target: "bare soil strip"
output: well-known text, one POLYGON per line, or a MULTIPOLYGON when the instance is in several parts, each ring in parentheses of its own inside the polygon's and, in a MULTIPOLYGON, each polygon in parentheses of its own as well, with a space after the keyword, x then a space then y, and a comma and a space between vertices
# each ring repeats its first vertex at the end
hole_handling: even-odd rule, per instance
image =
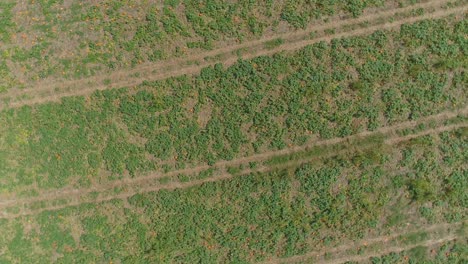
MULTIPOLYGON (((468 105, 460 109, 453 111, 442 112, 438 114, 422 118, 416 121, 408 121, 394 125, 382 127, 374 131, 366 131, 346 137, 321 140, 300 146, 296 146, 279 150, 269 151, 227 161, 224 160, 217 162, 213 165, 202 165, 184 169, 172 171, 167 173, 151 174, 130 179, 117 180, 87 189, 72 189, 64 188, 51 191, 46 191, 39 194, 36 198, 45 196, 50 197, 71 195, 75 193, 92 192, 100 191, 109 189, 143 182, 160 178, 176 176, 180 174, 191 174, 198 173, 213 167, 218 168, 237 166, 241 164, 246 164, 250 162, 256 162, 266 160, 278 156, 286 155, 304 151, 312 147, 332 145, 348 141, 354 139, 367 137, 376 134, 394 134, 396 131, 414 127, 421 123, 425 123, 431 121, 435 121, 446 120, 460 116, 468 115, 468 105)), ((4 197, 0 202, 0 208, 11 204, 23 202, 30 199, 15 198, 11 199, 4 197)))
MULTIPOLYGON (((218 175, 207 178, 185 182, 172 182, 168 184, 163 184, 151 185, 152 182, 162 178, 173 177, 182 174, 186 175, 195 174, 211 168, 223 171, 228 167, 232 167, 256 161, 264 161, 277 156, 287 155, 309 150, 312 147, 331 145, 378 134, 386 134, 393 139, 387 140, 386 143, 402 142, 399 138, 411 139, 413 135, 401 136, 396 135, 396 131, 406 128, 411 128, 422 122, 432 121, 440 121, 468 114, 468 106, 463 109, 451 112, 446 112, 424 118, 417 121, 406 122, 396 125, 382 128, 372 132, 367 131, 347 137, 320 141, 303 146, 258 154, 229 161, 221 161, 216 163, 212 166, 207 165, 203 165, 182 170, 173 171, 163 174, 152 174, 137 178, 114 181, 84 189, 72 189, 66 188, 58 190, 42 192, 36 197, 5 200, 0 202, 0 208, 4 211, 0 214, 0 218, 16 218, 25 215, 37 214, 43 211, 57 210, 86 203, 96 203, 116 199, 124 199, 140 193, 152 192, 164 189, 171 190, 176 189, 187 188, 211 182, 232 178, 240 175, 246 175, 251 173, 266 172, 276 169, 279 166, 262 167, 255 169, 247 169, 238 174, 222 173, 218 175), (71 199, 63 204, 53 205, 47 205, 42 208, 32 209, 26 207, 39 202, 50 202, 71 199), (23 207, 19 213, 8 213, 5 209, 11 208, 16 206, 23 207), (118 194, 113 193, 99 196, 117 188, 124 190, 118 194), (85 197, 94 193, 98 194, 97 197, 85 197)), ((468 127, 468 123, 462 123, 430 129, 430 133, 438 133, 464 127, 468 127)), ((281 167, 296 165, 306 162, 309 158, 305 160, 297 160, 281 165, 281 167)), ((417 134, 429 134, 429 132, 424 131, 417 134)), ((330 153, 336 155, 340 153, 330 153)))
MULTIPOLYGON (((231 179, 235 177, 247 176, 253 173, 265 173, 280 169, 298 166, 305 163, 310 162, 319 158, 326 158, 342 154, 344 150, 317 157, 295 160, 278 165, 270 166, 261 166, 255 169, 246 169, 234 174, 223 172, 214 176, 202 179, 193 180, 186 182, 174 181, 164 184, 153 183, 149 182, 144 185, 144 183, 138 186, 124 186, 124 191, 118 194, 104 195, 96 197, 90 197, 84 196, 91 193, 85 193, 74 195, 70 195, 61 199, 64 200, 68 198, 71 199, 65 203, 54 205, 48 205, 42 208, 33 209, 25 208, 28 205, 38 202, 52 202, 60 200, 60 199, 44 200, 37 200, 31 199, 32 201, 23 203, 24 208, 21 208, 19 213, 10 213, 4 212, 0 215, 0 219, 14 219, 22 216, 33 215, 46 211, 54 211, 89 203, 99 203, 119 199, 126 199, 135 195, 151 192, 157 192, 161 190, 169 190, 184 189, 193 187, 208 183, 231 179)), ((401 170, 396 174, 400 174, 411 172, 406 170, 401 170)), ((106 189, 99 194, 101 194, 107 191, 112 191, 112 189, 106 189)), ((367 148, 364 147, 359 150, 364 150, 367 148)))
POLYGON ((362 255, 358 255, 346 257, 330 261, 324 261, 320 263, 339 264, 344 263, 349 261, 353 262, 357 262, 369 260, 369 258, 373 257, 377 257, 389 254, 393 252, 398 253, 403 251, 407 251, 420 246, 427 247, 444 243, 458 239, 456 235, 451 234, 437 239, 432 239, 422 242, 411 245, 406 246, 402 246, 388 247, 380 251, 362 255))
MULTIPOLYGON (((303 255, 298 255, 286 258, 279 258, 261 262, 262 264, 293 263, 306 262, 314 258, 322 258, 328 254, 334 254, 343 255, 339 252, 345 252, 352 249, 361 248, 375 244, 382 243, 388 244, 401 236, 407 235, 412 233, 427 232, 434 232, 442 230, 453 230, 458 228, 464 224, 464 222, 460 222, 456 223, 446 223, 430 225, 423 227, 415 228, 404 230, 388 235, 383 235, 376 237, 363 239, 352 243, 345 244, 329 249, 325 249, 318 251, 309 252, 303 255)), ((409 245, 405 247, 386 247, 383 251, 369 253, 361 255, 355 255, 343 257, 337 259, 323 260, 318 263, 342 263, 348 261, 363 261, 367 260, 371 257, 380 256, 394 252, 400 252, 419 246, 434 242, 436 240, 427 240, 417 244, 409 245)), ((449 232, 448 235, 438 239, 437 240, 448 238, 453 238, 448 240, 444 240, 443 242, 449 241, 455 239, 454 235, 449 232)))
POLYGON ((377 30, 397 28, 403 24, 412 23, 426 19, 432 19, 444 17, 453 14, 463 14, 468 10, 468 6, 446 9, 441 9, 449 0, 433 1, 371 14, 354 19, 335 21, 319 26, 312 27, 306 30, 287 34, 282 34, 245 43, 214 50, 201 54, 197 54, 180 59, 157 64, 145 64, 131 70, 114 72, 109 74, 91 78, 53 83, 39 83, 34 87, 26 89, 14 89, 0 96, 0 100, 14 99, 7 104, 0 104, 0 110, 4 108, 12 108, 55 101, 59 101, 63 97, 69 96, 86 95, 98 90, 123 87, 130 87, 138 85, 145 80, 152 81, 187 74, 198 74, 202 68, 219 63, 226 65, 233 65, 240 57, 233 52, 240 50, 247 50, 240 56, 244 59, 249 59, 260 56, 273 54, 283 51, 295 50, 311 44, 323 41, 328 42, 334 39, 368 34, 377 30), (420 16, 405 18, 392 22, 338 33, 311 39, 303 39, 314 32, 323 31, 358 24, 384 18, 391 19, 394 15, 420 9, 427 9, 427 13, 420 16), (284 39, 286 43, 270 50, 265 47, 265 43, 279 38, 284 39), (221 55, 227 55, 220 60, 205 61, 205 57, 217 57, 221 55), (106 80, 110 80, 112 84, 102 85, 106 80), (138 73, 139 77, 131 77, 138 73), (433 8, 437 11, 430 12, 433 8))
POLYGON ((385 144, 389 145, 393 145, 416 138, 421 137, 426 135, 435 134, 441 133, 441 132, 453 130, 464 127, 467 127, 468 124, 454 124, 456 125, 452 125, 435 128, 430 129, 422 131, 417 133, 404 136, 396 138, 390 138, 385 140, 385 144))

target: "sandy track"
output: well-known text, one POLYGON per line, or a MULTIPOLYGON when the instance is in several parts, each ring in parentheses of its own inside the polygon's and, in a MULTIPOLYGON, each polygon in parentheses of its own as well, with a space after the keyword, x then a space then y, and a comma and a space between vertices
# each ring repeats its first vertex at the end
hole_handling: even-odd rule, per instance
MULTIPOLYGON (((343 138, 337 138, 310 143, 304 146, 262 153, 229 161, 221 161, 214 164, 213 166, 205 165, 170 172, 163 174, 152 174, 137 178, 114 181, 89 188, 79 189, 73 189, 65 188, 58 190, 41 192, 37 197, 3 200, 0 203, 0 210, 4 211, 0 214, 0 218, 14 218, 26 215, 36 214, 45 211, 62 209, 71 206, 75 206, 86 203, 95 203, 117 199, 124 199, 140 193, 152 192, 164 189, 171 190, 176 189, 187 188, 211 182, 233 178, 237 176, 229 173, 223 173, 203 179, 186 182, 172 182, 168 184, 159 184, 152 187, 150 183, 162 178, 173 177, 180 174, 189 175, 195 174, 211 168, 223 171, 228 167, 232 167, 251 162, 267 161, 269 159, 278 156, 287 155, 309 150, 312 147, 332 145, 377 134, 387 134, 390 138, 385 141, 386 144, 393 144, 414 138, 413 135, 402 136, 398 136, 396 132, 402 129, 414 127, 422 122, 446 120, 460 115, 464 115, 468 114, 468 106, 460 110, 449 112, 445 112, 415 121, 406 122, 392 126, 382 128, 372 132, 364 132, 343 138), (61 199, 73 199, 65 204, 55 205, 37 209, 28 209, 24 208, 20 213, 6 213, 5 209, 17 206, 29 205, 39 202, 51 202, 60 200, 61 199), (103 193, 111 191, 116 188, 121 188, 125 190, 120 193, 116 194, 98 196, 94 198, 85 197, 93 193, 103 193)), ((295 166, 308 161, 312 158, 288 162, 279 166, 263 167, 244 170, 238 174, 247 175, 251 173, 266 172, 274 170, 282 167, 295 166)), ((424 135, 434 133, 438 133, 464 127, 468 127, 467 123, 449 125, 418 132, 417 134, 424 135)), ((336 155, 340 153, 336 152, 328 155, 336 155)))
POLYGON ((421 20, 438 18, 454 14, 462 14, 468 10, 468 6, 449 9, 440 9, 450 0, 441 0, 439 1, 432 1, 407 7, 378 12, 357 18, 331 22, 320 26, 312 27, 306 30, 287 34, 282 34, 241 44, 218 49, 200 54, 196 54, 185 58, 157 64, 145 64, 133 69, 124 71, 120 70, 100 77, 53 83, 37 83, 34 88, 22 89, 14 89, 0 96, 0 100, 9 98, 13 99, 8 105, 0 103, 0 109, 20 107, 26 105, 38 104, 53 101, 58 101, 65 96, 87 95, 94 91, 122 87, 130 87, 140 84, 143 80, 152 81, 187 74, 198 74, 202 68, 219 63, 230 65, 236 62, 239 57, 231 53, 241 49, 252 49, 258 46, 262 47, 250 53, 246 53, 242 55, 243 60, 265 55, 269 55, 284 51, 295 50, 314 43, 325 41, 329 42, 333 39, 368 34, 380 29, 386 29, 397 28, 403 24, 416 22, 421 20), (333 34, 327 36, 304 40, 303 38, 316 31, 321 31, 338 28, 384 18, 390 18, 398 13, 405 13, 419 8, 430 9, 435 8, 435 12, 427 13, 421 16, 407 18, 389 23, 333 34), (285 44, 273 49, 267 49, 264 44, 278 38, 285 40, 285 44), (222 61, 203 61, 207 57, 215 57, 221 55, 228 55, 222 61), (111 84, 103 85, 104 81, 111 79, 111 84), (137 73, 141 75, 136 78, 129 77, 137 73), (28 97, 21 101, 21 97, 28 97), (200 62, 195 65, 191 62, 200 62))
MULTIPOLYGON (((464 224, 464 222, 460 222, 456 223, 447 223, 437 224, 405 230, 388 235, 384 235, 376 237, 363 239, 350 244, 346 244, 330 249, 326 249, 318 251, 309 252, 305 254, 284 258, 279 258, 266 261, 260 263, 265 264, 288 263, 294 263, 305 262, 310 259, 318 257, 322 257, 327 254, 333 253, 346 252, 346 251, 379 243, 387 243, 403 235, 406 235, 411 233, 428 232, 434 232, 440 230, 446 230, 450 229, 452 230, 458 228, 464 224)), ((333 259, 328 261, 324 260, 317 262, 320 263, 343 263, 347 261, 363 261, 367 260, 371 257, 380 256, 394 252, 400 252, 419 246, 428 246, 449 241, 456 238, 453 234, 449 234, 441 238, 435 240, 431 239, 417 244, 409 245, 405 247, 388 247, 381 251, 376 253, 372 253, 342 257, 338 259, 333 259), (441 242, 435 242, 441 240, 441 242)))

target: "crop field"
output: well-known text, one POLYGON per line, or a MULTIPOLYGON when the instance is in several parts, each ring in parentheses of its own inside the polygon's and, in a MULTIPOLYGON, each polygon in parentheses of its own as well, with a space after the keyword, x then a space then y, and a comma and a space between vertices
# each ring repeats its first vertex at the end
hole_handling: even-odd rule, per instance
POLYGON ((134 0, 77 1, 73 0, 8 0, 0 2, 0 263, 466 263, 468 259, 468 3, 458 0, 345 0, 254 1, 134 0))
MULTIPOLYGON (((137 1, 133 0, 77 1, 51 0, 29 1, 7 1, 0 4, 2 19, 0 26, 0 40, 2 44, 3 76, 7 77, 2 88, 7 90, 11 85, 21 87, 33 81, 52 77, 73 78, 93 76, 105 70, 137 65, 147 62, 154 62, 176 57, 183 57, 190 53, 213 49, 218 47, 242 42, 290 29, 306 28, 310 21, 333 15, 339 15, 354 17, 360 16, 366 7, 384 7, 386 3, 382 0, 349 1, 345 3, 333 1, 319 1, 313 4, 306 1, 241 1, 237 2, 221 1, 170 0, 166 1, 137 1)), ((392 1, 388 5, 395 5, 392 1)))

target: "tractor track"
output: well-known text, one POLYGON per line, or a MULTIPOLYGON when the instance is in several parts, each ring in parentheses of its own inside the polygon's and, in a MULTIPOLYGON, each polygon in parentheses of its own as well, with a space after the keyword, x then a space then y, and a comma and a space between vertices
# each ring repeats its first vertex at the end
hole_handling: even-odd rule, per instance
MULTIPOLYGON (((79 206, 83 204, 98 203, 104 202, 117 199, 126 199, 135 195, 150 192, 156 192, 162 190, 169 190, 184 189, 193 187, 208 183, 231 179, 235 177, 240 177, 249 175, 253 173, 266 173, 281 169, 285 169, 298 166, 305 163, 322 158, 327 158, 342 154, 342 153, 346 151, 342 151, 316 157, 295 160, 284 163, 280 165, 268 166, 261 166, 255 169, 246 169, 235 174, 231 174, 226 172, 221 172, 220 174, 206 178, 193 180, 186 182, 172 182, 164 184, 151 185, 150 183, 143 187, 127 189, 124 192, 117 194, 95 198, 89 198, 83 196, 92 193, 87 191, 73 195, 71 194, 66 197, 68 198, 72 197, 73 200, 65 204, 54 205, 36 209, 23 209, 20 213, 8 214, 4 213, 0 215, 0 219, 14 219, 22 216, 33 215, 46 211, 54 211, 63 209, 74 206, 79 206)), ((54 200, 34 199, 33 201, 24 202, 23 205, 30 204, 36 202, 53 202, 54 200)), ((402 174, 412 172, 404 169, 393 173, 398 174, 402 174)), ((360 150, 368 149, 368 147, 362 147, 360 150)), ((109 191, 109 189, 105 189, 102 191, 109 191)), ((54 201, 60 200, 59 198, 54 201)))
POLYGON ((234 55, 235 51, 242 50, 247 50, 240 58, 249 59, 260 56, 271 55, 279 52, 296 50, 311 44, 324 41, 329 43, 332 39, 370 34, 376 30, 397 28, 403 24, 412 23, 426 19, 440 18, 454 14, 464 14, 468 9, 468 5, 443 10, 444 5, 452 1, 446 0, 439 1, 431 1, 406 7, 373 13, 358 18, 335 21, 318 26, 313 26, 305 30, 285 34, 281 34, 219 49, 200 54, 196 54, 180 59, 159 63, 145 64, 129 70, 119 70, 103 76, 62 82, 48 82, 36 84, 34 88, 20 89, 13 89, 0 96, 0 100, 9 102, 0 104, 0 109, 13 108, 29 105, 60 101, 61 98, 69 96, 80 96, 87 95, 95 91, 115 88, 136 86, 145 81, 154 81, 182 75, 198 74, 205 67, 220 63, 231 65, 239 59, 239 55, 234 55), (352 25, 358 25, 364 22, 371 22, 384 18, 389 19, 398 14, 421 9, 428 11, 424 15, 406 18, 391 22, 337 33, 310 39, 303 39, 315 32, 342 28, 352 25), (265 43, 280 38, 286 42, 275 48, 269 49, 265 47, 265 43), (206 57, 215 57, 227 54, 227 58, 221 60, 205 61, 206 57), (104 85, 105 80, 111 80, 110 84, 104 85), (248 49, 259 48, 249 53, 248 49), (130 77, 139 73, 140 77, 130 77), (434 8, 435 12, 429 12, 434 8))
POLYGON ((457 239, 457 236, 450 231, 462 226, 467 222, 461 221, 463 222, 451 223, 453 224, 446 223, 429 225, 422 228, 414 228, 405 230, 389 235, 385 235, 364 239, 348 244, 341 245, 330 249, 325 249, 321 251, 314 251, 301 255, 284 258, 278 258, 259 263, 265 264, 288 263, 309 263, 314 258, 320 258, 322 259, 312 263, 334 264, 343 263, 349 261, 365 261, 372 257, 385 255, 394 252, 401 252, 420 246, 430 246, 446 242, 457 239), (360 255, 349 255, 327 260, 322 258, 327 254, 332 254, 343 255, 339 252, 346 252, 346 251, 358 248, 366 247, 380 243, 388 243, 402 236, 413 233, 442 231, 440 230, 446 231, 446 235, 442 237, 429 239, 415 244, 403 246, 393 246, 387 247, 377 252, 371 252, 360 255))
POLYGON ((459 237, 453 234, 450 234, 445 236, 438 238, 431 239, 426 241, 410 245, 404 246, 398 246, 388 247, 378 252, 369 253, 367 254, 350 256, 337 259, 331 261, 327 261, 319 262, 325 264, 325 263, 332 264, 339 264, 351 261, 357 262, 362 261, 368 260, 372 257, 377 257, 389 254, 393 252, 397 253, 410 250, 416 247, 428 247, 444 243, 455 240, 459 237))
MULTIPOLYGON (((413 135, 400 136, 395 132, 407 128, 412 128, 423 122, 434 121, 442 121, 462 115, 468 114, 468 105, 465 108, 454 111, 443 112, 436 115, 426 117, 416 121, 410 121, 391 126, 383 127, 371 132, 367 131, 346 137, 317 141, 303 146, 262 153, 236 159, 229 161, 220 161, 211 166, 207 165, 202 165, 186 169, 173 171, 166 173, 156 173, 136 178, 113 181, 95 186, 90 188, 76 189, 65 188, 57 190, 42 192, 38 196, 29 198, 16 198, 0 201, 0 218, 15 218, 26 215, 30 215, 39 213, 43 211, 50 211, 62 209, 71 206, 76 206, 86 203, 95 203, 117 199, 124 199, 140 193, 152 192, 164 189, 169 190, 187 188, 211 182, 237 177, 238 174, 230 174, 224 171, 227 167, 236 166, 253 162, 266 161, 274 157, 292 154, 309 150, 312 147, 332 145, 366 137, 373 135, 385 134, 390 137, 384 141, 384 144, 390 145, 414 138, 413 135), (222 171, 221 174, 202 179, 193 180, 186 182, 172 182, 168 184, 162 184, 158 182, 153 187, 150 183, 156 181, 162 178, 173 177, 181 174, 188 175, 199 173, 208 169, 217 169, 222 171), (35 209, 24 208, 20 213, 9 213, 4 210, 10 208, 17 206, 22 207, 39 202, 50 202, 73 198, 72 202, 35 209), (108 195, 98 195, 113 190, 117 188, 125 189, 120 193, 108 195), (97 197, 85 197, 94 193, 98 193, 97 197)), ((278 166, 262 167, 255 169, 249 169, 241 171, 239 174, 246 175, 252 173, 260 173, 267 172, 284 167, 299 165, 314 158, 307 158, 305 159, 292 161, 278 166)), ((417 135, 425 135, 433 133, 438 133, 464 127, 468 127, 468 123, 463 122, 459 124, 445 125, 424 131, 418 132, 417 135)), ((333 153, 327 153, 331 156, 338 155, 338 151, 333 153)), ((323 159, 323 155, 318 157, 323 159)))

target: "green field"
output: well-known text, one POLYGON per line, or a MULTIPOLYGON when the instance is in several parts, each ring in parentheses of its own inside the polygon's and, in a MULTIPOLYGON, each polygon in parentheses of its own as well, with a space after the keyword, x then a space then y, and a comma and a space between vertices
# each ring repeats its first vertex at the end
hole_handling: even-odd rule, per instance
POLYGON ((314 3, 307 1, 225 1, 213 0, 201 2, 193 0, 141 1, 132 0, 78 1, 50 0, 28 1, 24 5, 16 6, 14 1, 9 0, 0 2, 0 51, 2 62, 0 66, 0 76, 5 81, 0 90, 8 89, 10 85, 21 86, 30 82, 49 77, 77 78, 95 75, 105 70, 137 65, 146 62, 153 62, 175 57, 183 57, 192 50, 198 51, 209 50, 226 43, 241 42, 260 37, 268 31, 276 31, 283 27, 294 29, 305 28, 314 20, 341 13, 351 16, 359 16, 366 7, 381 7, 387 2, 398 2, 381 0, 349 1, 318 1, 314 3))
MULTIPOLYGON (((441 222, 455 223, 466 219, 466 203, 467 173, 465 165, 467 141, 465 129, 425 136, 395 145, 366 152, 357 150, 352 153, 325 158, 318 157, 312 161, 275 170, 268 173, 253 173, 218 182, 210 183, 179 190, 164 190, 134 195, 124 201, 117 199, 97 204, 85 204, 60 210, 0 222, 3 233, 1 244, 7 246, 9 252, 2 257, 5 261, 15 259, 21 262, 32 262, 38 259, 49 261, 53 254, 59 254, 61 263, 80 262, 122 261, 127 263, 150 262, 208 263, 219 262, 240 263, 264 260, 273 257, 286 257, 307 252, 322 247, 328 248, 346 241, 384 234, 390 234, 410 222, 414 228, 441 222)), ((413 243, 422 238, 415 237, 413 243)))
POLYGON ((273 37, 284 32, 301 32, 331 21, 356 19, 376 12, 432 2, 367 0, 328 1, 114 1, 93 2, 40 0, 19 4, 9 1, 0 4, 0 91, 28 93, 30 102, 13 108, 0 98, 0 263, 389 263, 464 263, 468 261, 466 224, 468 201, 468 76, 468 23, 464 1, 455 1, 415 10, 391 20, 415 20, 396 27, 384 27, 393 21, 366 22, 382 28, 369 32, 369 24, 353 28, 363 34, 324 31, 323 40, 289 49, 301 41, 273 37), (71 89, 70 97, 57 93, 58 99, 41 101, 44 95, 34 93, 35 85, 53 84, 62 79, 87 81, 106 73, 135 70, 146 63, 164 63, 240 43, 272 38, 261 44, 260 52, 276 52, 222 64, 231 57, 215 59, 220 62, 196 72, 155 80, 142 78, 137 86, 97 89, 89 93, 71 89))
POLYGON ((219 160, 226 160, 307 143, 315 137, 326 138, 342 137, 392 124, 462 107, 467 97, 465 63, 456 59, 463 57, 467 22, 449 19, 423 22, 403 27, 401 32, 379 31, 369 36, 337 40, 331 44, 319 43, 296 52, 242 61, 226 69, 221 66, 203 69, 201 74, 193 77, 184 76, 161 81, 143 83, 138 89, 127 88, 97 92, 87 97, 66 97, 60 105, 53 103, 5 111, 0 118, 0 129, 3 139, 0 154, 4 163, 0 170, 6 180, 0 184, 0 191, 20 190, 29 185, 36 185, 39 189, 62 187, 70 184, 87 186, 94 180, 101 182, 129 175, 133 177, 149 171, 177 169, 202 163, 211 164, 219 160), (424 37, 416 41, 410 41, 411 36, 417 33, 424 37), (440 42, 447 42, 443 48, 434 45, 440 42), (440 64, 460 64, 445 68, 440 64), (401 44, 400 49, 390 49, 397 44, 401 44), (445 50, 451 50, 450 55, 444 55, 445 50), (20 174, 23 180, 14 181, 20 174))

